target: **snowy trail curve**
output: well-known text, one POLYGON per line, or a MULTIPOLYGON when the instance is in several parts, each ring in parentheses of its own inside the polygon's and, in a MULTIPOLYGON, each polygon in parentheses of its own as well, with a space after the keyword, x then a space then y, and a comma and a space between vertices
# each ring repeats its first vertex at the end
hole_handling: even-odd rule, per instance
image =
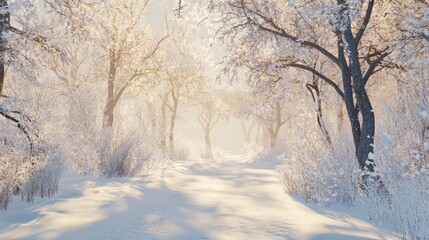
POLYGON ((177 164, 174 168, 155 172, 146 177, 126 179, 73 178, 62 181, 59 194, 51 199, 41 199, 30 205, 15 202, 8 211, 0 214, 0 239, 108 239, 141 240, 186 239, 200 240, 207 239, 244 240, 265 239, 269 240, 282 239, 398 239, 395 235, 356 218, 337 212, 308 207, 283 193, 282 186, 272 169, 253 168, 246 163, 248 158, 244 155, 230 153, 217 160, 177 164))

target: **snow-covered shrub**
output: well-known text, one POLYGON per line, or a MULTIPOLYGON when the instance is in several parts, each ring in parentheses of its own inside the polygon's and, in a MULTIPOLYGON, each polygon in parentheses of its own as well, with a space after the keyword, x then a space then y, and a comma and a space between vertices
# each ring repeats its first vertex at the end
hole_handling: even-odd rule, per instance
MULTIPOLYGON (((378 140, 376 146, 378 150, 376 154, 379 170, 382 175, 383 182, 389 192, 389 198, 385 199, 372 195, 365 199, 366 206, 370 207, 373 210, 369 210, 371 217, 385 220, 392 223, 397 231, 404 235, 404 239, 429 239, 429 150, 425 146, 429 140, 429 117, 426 113, 428 112, 427 99, 419 97, 415 92, 404 92, 401 96, 403 104, 385 104, 383 118, 384 124, 380 127, 378 140), (391 107, 392 105, 398 108, 391 107)), ((417 88, 407 88, 412 90, 417 88)))
POLYGON ((389 189, 392 196, 391 199, 391 206, 388 212, 389 221, 393 223, 398 232, 402 233, 408 239, 429 240, 429 178, 427 177, 419 180, 406 177, 407 178, 402 178, 403 182, 396 182, 395 184, 391 184, 389 189))
MULTIPOLYGON (((334 125, 329 128, 331 143, 327 142, 323 136, 321 131, 314 119, 314 109, 303 109, 303 112, 308 112, 299 117, 294 124, 294 128, 290 130, 287 136, 283 153, 278 158, 282 163, 276 168, 280 178, 284 185, 284 189, 287 193, 298 195, 309 201, 326 204, 340 203, 351 206, 359 194, 359 185, 360 179, 358 163, 355 155, 352 141, 347 124, 334 125)), ((327 123, 329 118, 324 119, 327 123)))
POLYGON ((387 222, 393 225, 395 229, 398 233, 402 234, 404 239, 410 239, 425 240, 429 239, 429 177, 420 178, 422 177, 399 176, 393 183, 384 175, 383 181, 389 191, 389 198, 382 197, 375 191, 369 191, 368 194, 363 195, 362 202, 363 206, 362 209, 365 209, 370 219, 375 222, 387 222))
POLYGON ((32 202, 35 197, 42 197, 40 198, 50 197, 56 194, 58 190, 58 185, 64 165, 65 160, 62 152, 55 148, 50 149, 42 151, 42 153, 39 153, 38 160, 38 166, 31 172, 31 176, 29 178, 21 188, 20 192, 22 201, 32 202))
POLYGON ((189 159, 191 151, 186 142, 186 141, 181 140, 183 141, 176 141, 175 144, 174 150, 171 154, 171 160, 185 160, 189 159))
POLYGON ((0 149, 3 152, 0 156, 0 208, 6 209, 9 204, 12 200, 13 194, 17 194, 20 186, 21 186, 27 181, 29 177, 28 170, 32 169, 32 166, 30 162, 26 161, 18 154, 10 153, 12 152, 7 153, 3 145, 0 149))
POLYGON ((357 195, 359 176, 356 161, 351 150, 346 143, 336 147, 334 152, 330 151, 328 146, 324 145, 322 138, 317 141, 302 142, 290 147, 289 150, 282 154, 279 158, 283 163, 277 169, 284 184, 285 191, 290 194, 296 194, 301 196, 308 200, 328 204, 336 202, 340 202, 346 204, 352 204, 357 195))
POLYGON ((71 172, 83 175, 89 174, 93 175, 97 175, 99 170, 99 150, 98 145, 100 141, 101 137, 97 114, 100 115, 97 106, 97 100, 90 88, 90 86, 81 86, 77 92, 77 90, 73 91, 70 97, 68 105, 68 112, 66 112, 64 117, 66 121, 63 123, 66 132, 63 147, 67 157, 67 169, 71 172))
POLYGON ((124 138, 111 139, 111 133, 105 133, 101 142, 100 149, 100 170, 101 174, 109 178, 112 177, 116 177, 135 176, 146 172, 151 161, 154 157, 156 153, 156 148, 154 142, 149 141, 150 138, 146 136, 142 136, 134 134, 127 134, 124 138))
POLYGON ((57 192, 59 179, 62 172, 64 160, 64 155, 55 147, 45 142, 34 142, 31 150, 25 147, 29 144, 20 141, 18 135, 13 135, 7 134, 7 140, 3 140, 0 146, 0 207, 6 209, 8 205, 12 200, 12 196, 20 194, 23 201, 32 202, 35 197, 51 197, 57 192), (18 141, 22 143, 17 145, 18 141))

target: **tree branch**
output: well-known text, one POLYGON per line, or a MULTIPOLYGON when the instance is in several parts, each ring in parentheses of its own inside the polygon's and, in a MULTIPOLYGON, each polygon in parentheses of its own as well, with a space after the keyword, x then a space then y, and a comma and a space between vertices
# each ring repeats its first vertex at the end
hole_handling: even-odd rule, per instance
POLYGON ((214 121, 210 127, 210 132, 216 124, 220 119, 222 117, 218 116, 217 117, 215 121, 214 121))
POLYGON ((241 3, 241 7, 243 12, 245 16, 249 22, 250 23, 263 30, 288 39, 293 41, 304 46, 312 48, 318 51, 339 66, 339 60, 331 53, 326 49, 316 43, 305 40, 302 40, 295 36, 291 35, 284 30, 284 29, 280 27, 275 23, 274 23, 273 19, 267 17, 263 15, 259 12, 253 12, 271 26, 274 30, 264 26, 259 23, 256 22, 247 14, 244 1, 242 0, 241 3))
POLYGON ((294 63, 288 63, 283 66, 289 67, 293 67, 302 69, 310 72, 321 78, 323 80, 328 84, 333 87, 343 100, 344 98, 344 93, 336 83, 330 79, 313 68, 310 67, 302 64, 294 63))
POLYGON ((364 78, 363 77, 364 84, 365 86, 368 81, 370 77, 374 72, 375 68, 381 63, 381 61, 391 53, 390 51, 386 51, 381 55, 374 61, 370 64, 370 66, 366 72, 364 78))
POLYGON ((363 20, 362 24, 359 29, 356 35, 355 40, 356 44, 358 45, 364 33, 369 22, 371 18, 372 11, 374 6, 374 0, 369 0, 368 5, 365 16, 363 20))
MULTIPOLYGON (((13 122, 16 123, 16 127, 25 135, 29 142, 30 146, 30 155, 32 154, 34 147, 34 145, 29 133, 25 126, 26 125, 22 125, 21 121, 14 117, 9 114, 5 109, 1 108, 0 109, 0 115, 13 122)), ((19 112, 15 112, 15 113, 19 113, 20 114, 19 112)))

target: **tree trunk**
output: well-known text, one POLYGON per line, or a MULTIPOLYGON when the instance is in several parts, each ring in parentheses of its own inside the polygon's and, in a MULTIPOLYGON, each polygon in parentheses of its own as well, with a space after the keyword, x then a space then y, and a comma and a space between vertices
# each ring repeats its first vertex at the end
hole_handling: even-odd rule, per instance
POLYGON ((372 105, 365 87, 365 82, 360 64, 358 47, 360 39, 359 35, 356 39, 353 34, 351 25, 350 14, 348 7, 344 0, 336 0, 340 6, 340 10, 339 14, 343 30, 337 30, 337 35, 341 41, 338 45, 339 51, 339 60, 342 68, 345 100, 348 114, 351 123, 356 155, 360 169, 363 173, 363 184, 367 186, 374 182, 377 189, 380 193, 386 194, 387 192, 379 176, 372 174, 375 172, 374 155, 375 117, 372 105), (353 91, 355 94, 357 105, 355 106, 353 102, 353 91), (360 113, 362 117, 362 122, 360 125, 358 115, 360 113), (348 57, 348 65, 345 59, 345 53, 348 57), (352 79, 353 84, 350 83, 352 79))
POLYGON ((349 67, 353 83, 353 87, 357 102, 358 110, 361 114, 362 118, 362 127, 359 141, 356 147, 357 156, 360 168, 365 172, 374 172, 374 168, 373 157, 369 157, 373 152, 373 147, 375 132, 375 115, 369 98, 365 88, 365 83, 362 74, 359 58, 358 46, 353 35, 350 22, 350 18, 348 14, 343 14, 346 10, 346 6, 344 0, 339 0, 338 3, 343 4, 342 11, 340 13, 347 25, 346 29, 344 31, 344 42, 347 47, 346 49, 349 61, 349 67))
POLYGON ((260 134, 261 128, 260 124, 258 124, 257 128, 256 132, 257 130, 256 135, 256 143, 258 144, 262 143, 262 140, 260 138, 260 134))
POLYGON ((115 52, 114 50, 110 50, 109 61, 110 65, 109 66, 108 85, 107 92, 107 98, 105 107, 104 111, 103 122, 103 128, 109 128, 113 127, 114 115, 114 111, 116 103, 114 93, 115 86, 116 70, 115 52))
POLYGON ((205 130, 205 141, 206 145, 205 152, 205 158, 211 159, 212 158, 213 158, 212 146, 211 143, 210 134, 210 130, 211 129, 207 128, 205 130))
POLYGON ((270 145, 271 149, 274 149, 277 143, 277 133, 274 129, 274 126, 271 126, 269 130, 270 141, 270 145))
POLYGON ((243 120, 241 122, 241 126, 244 138, 244 140, 245 144, 249 144, 251 139, 251 134, 254 127, 254 124, 250 125, 247 129, 243 120))
POLYGON ((199 122, 202 129, 204 133, 205 139, 205 143, 206 145, 204 157, 207 158, 211 159, 213 156, 210 134, 214 126, 217 122, 219 120, 219 116, 215 121, 214 117, 213 108, 212 110, 212 105, 209 104, 208 106, 198 117, 199 122))
POLYGON ((338 122, 337 127, 337 135, 340 135, 343 127, 344 120, 343 103, 344 102, 340 102, 339 106, 338 104, 337 115, 338 122))
POLYGON ((0 97, 1 99, 3 95, 3 91, 5 76, 5 58, 7 45, 7 41, 5 38, 5 34, 8 32, 10 24, 10 14, 8 11, 8 2, 5 0, 0 0, 0 8, 2 8, 2 12, 0 14, 0 97))
POLYGON ((173 90, 172 95, 173 103, 171 119, 170 120, 170 124, 169 139, 170 151, 172 155, 174 152, 174 137, 175 125, 177 114, 179 100, 178 98, 179 94, 175 94, 173 90))
POLYGON ((166 93, 164 97, 162 98, 161 115, 160 131, 161 143, 163 150, 166 150, 166 138, 167 120, 167 105, 168 97, 169 93, 166 93))
POLYGON ((274 120, 274 121, 268 129, 270 138, 270 146, 273 150, 277 144, 278 139, 278 135, 280 131, 281 126, 285 123, 282 122, 282 108, 279 102, 277 102, 275 107, 274 120))
POLYGON ((156 111, 154 106, 151 102, 147 102, 148 112, 150 116, 150 125, 152 130, 152 134, 154 135, 156 134, 157 126, 156 111))

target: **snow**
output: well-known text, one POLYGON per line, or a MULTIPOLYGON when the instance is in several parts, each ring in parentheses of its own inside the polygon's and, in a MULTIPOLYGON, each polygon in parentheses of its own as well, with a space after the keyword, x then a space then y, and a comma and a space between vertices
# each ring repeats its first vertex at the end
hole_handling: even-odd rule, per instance
POLYGON ((427 151, 429 151, 429 141, 426 141, 424 144, 424 149, 427 151))
POLYGON ((422 111, 418 114, 420 115, 422 119, 425 119, 429 118, 429 113, 426 111, 422 111))
POLYGON ((145 176, 133 178, 117 178, 109 179, 90 177, 66 177, 60 184, 60 193, 51 199, 38 199, 32 205, 15 201, 7 211, 0 213, 0 239, 146 239, 246 239, 330 239, 401 239, 387 230, 373 225, 363 220, 349 210, 312 206, 285 194, 281 184, 272 168, 261 168, 248 163, 249 156, 239 152, 226 152, 215 160, 205 160, 176 162, 168 167, 145 176))

